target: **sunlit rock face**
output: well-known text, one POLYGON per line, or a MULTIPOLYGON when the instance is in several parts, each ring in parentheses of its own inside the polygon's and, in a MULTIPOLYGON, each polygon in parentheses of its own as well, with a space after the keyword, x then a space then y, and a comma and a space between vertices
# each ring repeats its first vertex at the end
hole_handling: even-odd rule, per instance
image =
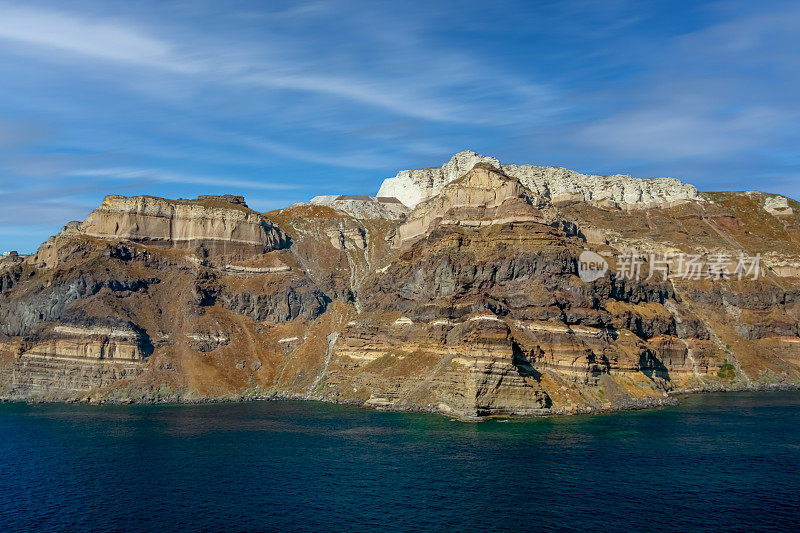
POLYGON ((487 163, 497 168, 501 165, 494 157, 484 157, 470 151, 462 151, 457 154, 441 167, 428 168, 415 170, 405 170, 398 173, 395 177, 384 180, 378 192, 378 197, 395 197, 409 207, 414 207, 420 202, 437 194, 446 184, 459 178, 467 173, 478 163, 487 163))
POLYGON ((204 247, 212 254, 223 254, 249 250, 255 253, 263 253, 280 248, 285 245, 285 237, 262 216, 248 209, 244 201, 229 200, 224 197, 202 197, 192 201, 171 201, 147 196, 130 198, 118 196, 111 196, 106 198, 101 206, 90 214, 80 228, 81 232, 89 236, 104 238, 110 237, 162 245, 173 248, 185 248, 204 247))
POLYGON ((152 347, 147 337, 133 327, 123 324, 119 326, 56 326, 42 335, 39 341, 21 350, 15 367, 11 373, 11 387, 23 395, 51 399, 69 398, 77 394, 112 384, 120 379, 135 377, 144 371, 144 360, 151 352, 152 347))
POLYGON ((762 204, 765 211, 773 215, 780 216, 790 216, 794 214, 794 210, 789 204, 789 199, 785 197, 777 195, 770 195, 765 197, 762 204))
POLYGON ((533 220, 543 222, 552 218, 553 211, 547 209, 543 198, 533 194, 516 179, 508 177, 489 163, 480 162, 462 177, 444 186, 439 194, 418 204, 408 217, 398 228, 393 241, 393 247, 398 248, 425 236, 441 225, 459 225, 472 227, 533 220))
POLYGON ((401 201, 393 197, 374 197, 355 195, 331 195, 314 197, 308 204, 327 206, 360 219, 380 219, 395 220, 403 217, 410 210, 401 201))
MULTIPOLYGON (((248 208, 242 197, 230 196, 205 196, 192 200, 170 200, 147 196, 131 197, 110 196, 81 223, 72 222, 64 228, 61 235, 82 235, 95 238, 125 240, 168 248, 197 249, 208 255, 229 255, 243 258, 281 248, 287 245, 287 238, 264 217, 248 208)), ((58 258, 53 256, 52 240, 41 247, 34 261, 51 266, 58 262, 58 258)))
POLYGON ((386 182, 379 197, 328 196, 261 215, 249 209, 240 196, 202 197, 192 200, 110 197, 83 222, 70 223, 31 257, 7 256, 0 259, 0 397, 18 399, 142 401, 266 398, 305 398, 387 409, 432 411, 468 419, 493 416, 588 412, 663 404, 676 392, 800 385, 800 204, 784 197, 759 193, 702 193, 676 181, 584 176, 561 169, 511 166, 465 151, 440 169, 405 172, 386 182), (717 278, 682 279, 649 272, 649 255, 760 256, 762 272, 758 279, 717 278), (608 260, 602 274, 588 281, 579 276, 579 258, 587 251, 608 260), (621 269, 623 253, 647 257, 639 278, 625 276, 621 269))
POLYGON ((640 179, 625 175, 602 176, 581 174, 564 168, 529 165, 504 165, 492 157, 485 157, 470 151, 464 151, 457 154, 442 167, 401 171, 396 177, 386 179, 381 186, 377 196, 394 196, 411 208, 422 201, 438 194, 446 184, 458 179, 468 172, 478 163, 485 163, 493 166, 508 176, 516 178, 531 191, 555 204, 583 201, 607 207, 617 207, 623 209, 638 209, 668 206, 687 201, 697 201, 701 199, 696 188, 672 178, 654 178, 640 179))

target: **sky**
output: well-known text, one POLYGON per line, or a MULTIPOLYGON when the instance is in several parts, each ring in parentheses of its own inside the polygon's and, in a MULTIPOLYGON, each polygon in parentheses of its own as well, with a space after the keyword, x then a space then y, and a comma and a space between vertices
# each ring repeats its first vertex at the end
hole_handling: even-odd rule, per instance
POLYGON ((764 190, 800 199, 800 3, 793 1, 502 1, 235 1, 0 1, 0 249, 28 253, 70 220, 81 220, 109 194, 194 198, 202 194, 240 194, 258 211, 269 211, 322 194, 375 194, 382 180, 403 169, 439 166, 463 148, 496 157, 503 163, 557 165, 588 173, 678 177, 704 190, 764 190))

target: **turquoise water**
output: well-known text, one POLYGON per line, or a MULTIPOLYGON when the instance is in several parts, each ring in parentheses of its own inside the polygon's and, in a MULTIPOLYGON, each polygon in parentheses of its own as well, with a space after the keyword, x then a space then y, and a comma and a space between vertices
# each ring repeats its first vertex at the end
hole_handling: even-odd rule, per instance
POLYGON ((0 530, 216 531, 423 530, 481 529, 514 531, 535 529, 616 530, 797 530, 800 525, 800 392, 714 394, 688 398, 675 407, 617 414, 474 423, 455 422, 439 416, 391 413, 305 402, 266 402, 235 404, 159 406, 95 406, 0 404, 0 530))

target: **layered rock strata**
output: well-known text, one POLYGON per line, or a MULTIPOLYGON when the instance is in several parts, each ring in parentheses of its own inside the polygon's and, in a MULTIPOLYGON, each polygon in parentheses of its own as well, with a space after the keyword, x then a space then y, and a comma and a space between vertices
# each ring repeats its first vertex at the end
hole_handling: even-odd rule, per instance
MULTIPOLYGON (((91 213, 83 223, 71 223, 64 228, 62 235, 79 235, 104 239, 117 239, 146 243, 167 248, 199 249, 208 255, 229 255, 237 257, 246 257, 285 247, 288 243, 285 236, 263 216, 247 208, 242 197, 230 196, 202 196, 195 200, 169 200, 146 196, 136 197, 108 196, 98 208, 91 213)), ((39 250, 34 261, 45 266, 53 266, 59 259, 52 254, 55 248, 49 240, 48 245, 39 250)))
POLYGON ((144 370, 143 362, 152 351, 149 339, 132 327, 70 326, 54 326, 37 342, 20 352, 11 374, 11 388, 19 394, 47 399, 58 399, 82 392, 88 392, 99 387, 110 385, 119 380, 136 376, 144 370))
POLYGON ((433 411, 464 418, 595 411, 661 404, 674 392, 796 386, 800 381, 800 207, 788 198, 758 193, 703 193, 679 182, 581 176, 562 169, 508 166, 470 152, 461 152, 442 168, 403 172, 376 197, 327 196, 266 214, 252 212, 240 197, 203 197, 193 200, 110 197, 82 223, 71 223, 33 256, 0 258, 0 396, 6 398, 117 401, 185 401, 252 398, 309 398, 388 409, 433 411), (760 257, 762 275, 740 279, 735 274, 678 278, 681 253, 710 257, 760 257), (608 271, 590 283, 579 277, 579 256, 588 249, 608 258, 608 271), (625 275, 622 256, 642 258, 639 276, 625 275))
POLYGON ((541 222, 549 221, 554 215, 541 198, 533 195, 515 179, 507 177, 494 167, 486 163, 479 163, 463 177, 446 185, 438 195, 419 204, 409 217, 398 227, 392 245, 398 248, 416 239, 428 234, 440 225, 461 225, 471 227, 480 227, 486 225, 535 220, 541 222))

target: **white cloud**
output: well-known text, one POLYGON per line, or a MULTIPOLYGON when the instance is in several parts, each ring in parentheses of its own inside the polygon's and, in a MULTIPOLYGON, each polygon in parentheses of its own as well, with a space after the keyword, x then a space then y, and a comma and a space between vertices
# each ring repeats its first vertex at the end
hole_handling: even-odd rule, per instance
POLYGON ((326 94, 392 111, 402 115, 434 121, 456 122, 469 121, 469 117, 461 116, 452 109, 452 105, 447 102, 438 102, 430 97, 412 96, 398 91, 397 87, 390 87, 365 78, 351 78, 336 76, 327 76, 305 73, 288 74, 272 73, 245 74, 236 78, 238 82, 280 89, 295 90, 326 94))
MULTIPOLYGON (((258 41, 239 41, 234 35, 213 44, 197 35, 179 40, 159 38, 125 21, 93 17, 49 9, 0 4, 0 40, 131 66, 162 70, 187 75, 186 82, 235 84, 324 95, 427 121, 472 124, 505 124, 517 122, 521 111, 529 116, 553 113, 556 108, 551 90, 543 84, 533 83, 513 73, 503 72, 468 55, 440 49, 433 51, 413 33, 421 28, 403 27, 409 34, 389 38, 382 32, 365 29, 360 37, 368 44, 360 53, 375 56, 371 63, 360 64, 340 55, 302 47, 302 40, 286 41, 283 35, 269 34, 258 41)), ((296 16, 317 11, 299 10, 296 16)))
POLYGON ((113 167, 110 168, 75 170, 68 172, 68 176, 81 177, 94 177, 113 180, 138 180, 158 182, 233 187, 250 189, 271 190, 291 190, 303 188, 299 183, 278 183, 263 181, 254 181, 228 178, 224 177, 209 177, 171 173, 159 170, 124 167, 113 167))
POLYGON ((361 169, 374 169, 386 167, 386 160, 373 152, 364 151, 343 153, 335 155, 328 155, 314 151, 295 147, 284 143, 248 136, 228 134, 229 138, 242 145, 269 152, 283 157, 331 166, 361 169))
POLYGON ((695 157, 723 157, 763 143, 766 135, 786 119, 778 110, 763 108, 727 115, 714 114, 713 109, 687 108, 680 103, 660 107, 647 107, 607 118, 588 125, 579 132, 577 138, 582 143, 629 156, 641 157, 653 161, 673 160, 695 157))
POLYGON ((643 74, 604 96, 618 103, 617 111, 577 129, 574 138, 580 145, 603 149, 613 156, 631 158, 647 163, 668 163, 674 165, 679 161, 691 159, 701 165, 721 169, 732 161, 741 166, 744 158, 754 162, 768 160, 767 152, 795 145, 799 140, 795 124, 800 115, 795 91, 789 89, 800 82, 797 69, 800 40, 796 29, 800 21, 800 11, 796 4, 774 4, 753 13, 729 5, 723 19, 694 32, 676 36, 656 56, 651 53, 639 59, 643 74))
POLYGON ((24 44, 55 49, 64 52, 83 55, 99 59, 188 73, 197 72, 201 66, 179 56, 171 44, 148 35, 126 24, 107 21, 97 21, 90 18, 62 12, 26 6, 13 6, 0 4, 0 38, 24 44))

